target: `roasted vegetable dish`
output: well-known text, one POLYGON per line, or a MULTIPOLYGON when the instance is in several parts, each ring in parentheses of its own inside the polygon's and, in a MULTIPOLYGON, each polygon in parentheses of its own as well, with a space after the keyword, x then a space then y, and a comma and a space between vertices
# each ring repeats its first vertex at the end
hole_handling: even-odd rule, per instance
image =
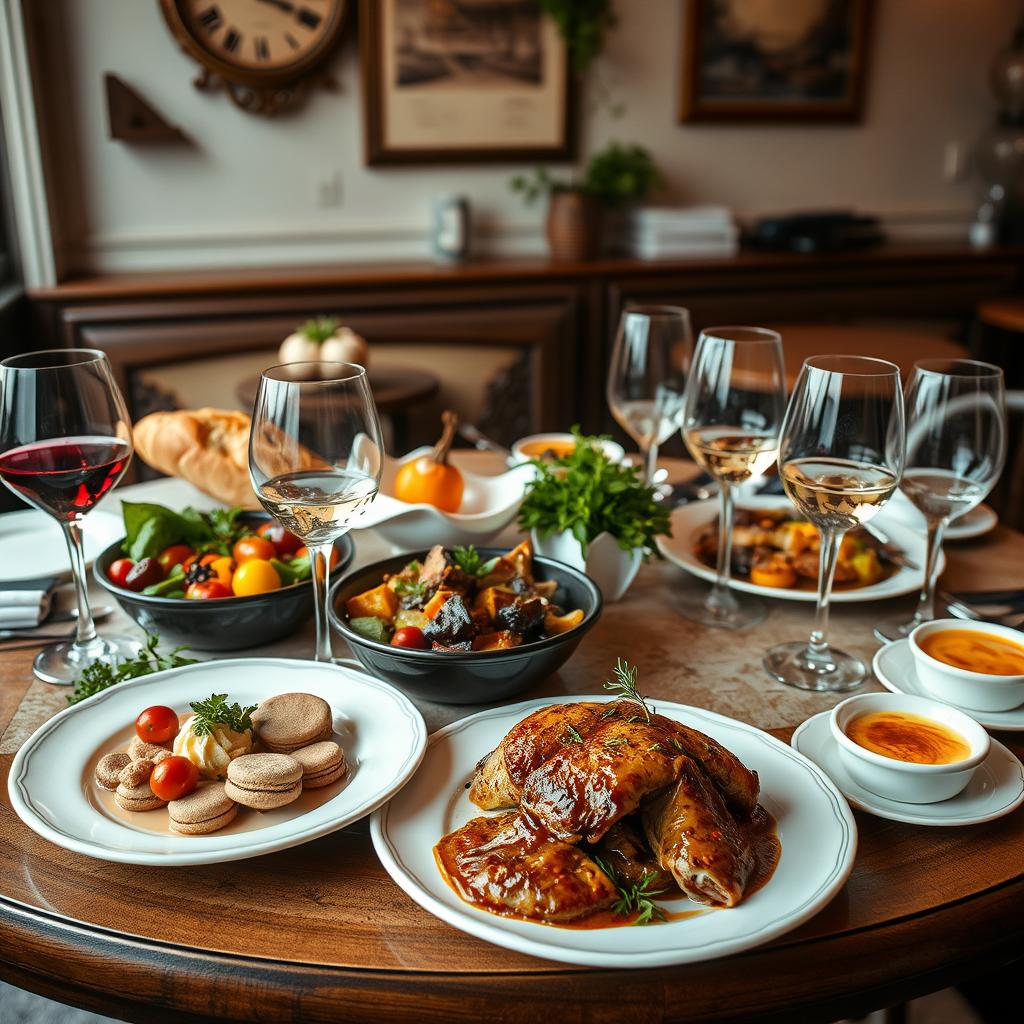
MULTIPOLYGON (((819 572, 820 537, 816 527, 787 509, 769 510, 736 509, 731 564, 732 576, 762 587, 812 590, 816 588, 819 572)), ((834 585, 836 589, 854 589, 875 584, 891 576, 897 570, 880 544, 863 530, 853 530, 843 538, 836 567, 834 585)), ((694 541, 693 552, 700 561, 711 568, 716 566, 718 543, 718 522, 717 518, 699 532, 694 541)))
POLYGON ((473 547, 448 549, 436 544, 422 561, 412 560, 398 573, 384 576, 380 584, 345 601, 349 626, 365 638, 398 647, 445 652, 492 651, 510 649, 566 632, 583 622, 583 610, 565 611, 554 602, 557 583, 534 579, 532 547, 527 540, 509 552, 485 561, 473 547))

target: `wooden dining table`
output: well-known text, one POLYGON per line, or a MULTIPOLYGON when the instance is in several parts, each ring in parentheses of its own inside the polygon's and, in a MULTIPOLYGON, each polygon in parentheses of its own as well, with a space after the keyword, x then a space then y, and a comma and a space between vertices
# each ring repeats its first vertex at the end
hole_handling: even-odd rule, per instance
MULTIPOLYGON (((33 646, 0 653, 0 978, 62 1001, 130 1020, 428 1022, 544 1019, 563 1022, 830 1021, 893 1004, 996 969, 1021 955, 1024 926, 1024 809, 984 825, 929 829, 855 813, 860 843, 848 883, 825 909, 792 932, 740 955, 677 967, 639 970, 593 970, 527 957, 473 938, 424 912, 391 881, 373 852, 367 820, 300 847, 247 861, 190 868, 134 867, 92 860, 38 838, 12 811, 5 784, 14 753, 34 730, 65 705, 66 691, 32 679, 33 646)), ((651 697, 677 701, 737 717, 786 741, 799 722, 834 705, 840 697, 790 689, 768 678, 760 663, 764 649, 781 639, 806 637, 814 610, 807 604, 773 599, 767 619, 747 631, 725 633, 694 625, 673 611, 673 596, 705 585, 672 565, 654 560, 644 566, 623 601, 606 605, 601 619, 563 669, 522 698, 598 693, 618 656, 637 664, 641 688, 651 697)), ((981 539, 947 545, 946 587, 966 589, 1022 584, 1024 536, 999 526, 981 539)), ((830 626, 836 643, 868 660, 877 648, 871 626, 886 615, 913 609, 909 597, 888 602, 835 605, 830 626)), ((178 481, 155 481, 125 491, 169 504, 201 498, 178 481)), ((306 657, 313 650, 310 627, 288 640, 251 653, 306 657)), ((431 730, 480 708, 418 703, 431 730)), ((390 554, 380 539, 366 531, 355 533, 358 564, 390 554)), ((488 473, 502 468, 493 454, 460 453, 456 461, 488 473)), ((665 460, 672 479, 685 479, 693 466, 665 460)), ((997 736, 1021 756, 1024 734, 997 736)), ((120 613, 103 625, 112 631, 128 627, 120 613)))

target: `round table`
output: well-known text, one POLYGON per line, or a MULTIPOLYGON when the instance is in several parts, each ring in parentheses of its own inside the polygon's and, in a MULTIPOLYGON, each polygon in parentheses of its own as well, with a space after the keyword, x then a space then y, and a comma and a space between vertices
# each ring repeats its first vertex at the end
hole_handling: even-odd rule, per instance
MULTIPOLYGON (((35 836, 13 813, 3 784, 0 811, 0 977, 54 998, 136 1021, 197 1019, 398 1022, 556 1019, 619 1022, 758 1020, 834 1021, 935 990, 1019 956, 1024 938, 1024 811, 984 825, 960 829, 925 829, 856 814, 861 840, 848 884, 827 908, 795 931, 740 956, 681 967, 628 972, 588 970, 520 956, 454 930, 418 908, 387 876, 372 850, 366 821, 302 847, 243 862, 182 870, 111 865, 69 853, 35 836)), ((802 719, 835 704, 836 698, 789 689, 768 679, 760 665, 762 651, 780 638, 806 636, 813 612, 807 605, 775 600, 766 621, 744 633, 723 635, 681 620, 666 602, 674 589, 704 587, 667 563, 645 564, 624 601, 606 606, 602 619, 561 672, 523 697, 598 692, 617 655, 637 663, 642 687, 651 696, 707 707, 752 722, 785 739, 802 719)), ((0 781, 5 783, 14 751, 29 733, 63 704, 64 694, 31 678, 32 649, 0 651, 0 781)), ((947 587, 1018 585, 1024 537, 1001 526, 983 539, 948 547, 947 587)), ((914 602, 909 597, 888 606, 846 604, 833 609, 832 635, 846 649, 870 658, 872 621, 914 602)), ((308 631, 259 652, 302 657, 313 648, 308 631)), ((430 729, 477 709, 420 704, 430 729)), ((167 501, 174 480, 128 488, 127 498, 167 501)), ((384 545, 376 537, 356 534, 357 563, 381 557, 384 545)), ((498 465, 487 453, 459 452, 455 459, 480 471, 498 465)), ((676 480, 693 469, 665 461, 676 480)), ((999 736, 1020 755, 1022 738, 999 736)), ((105 626, 113 632, 126 625, 120 616, 105 626)))

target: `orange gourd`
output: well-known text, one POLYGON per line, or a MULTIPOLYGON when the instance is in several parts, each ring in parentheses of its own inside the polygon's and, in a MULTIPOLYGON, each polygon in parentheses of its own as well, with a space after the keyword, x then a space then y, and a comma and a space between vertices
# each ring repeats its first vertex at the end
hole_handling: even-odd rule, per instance
POLYGON ((459 510, 463 498, 464 484, 462 475, 456 467, 448 463, 448 454, 453 443, 458 422, 457 414, 446 410, 441 418, 444 425, 443 434, 432 452, 403 465, 395 477, 394 496, 402 501, 414 504, 429 504, 445 512, 454 513, 459 510))

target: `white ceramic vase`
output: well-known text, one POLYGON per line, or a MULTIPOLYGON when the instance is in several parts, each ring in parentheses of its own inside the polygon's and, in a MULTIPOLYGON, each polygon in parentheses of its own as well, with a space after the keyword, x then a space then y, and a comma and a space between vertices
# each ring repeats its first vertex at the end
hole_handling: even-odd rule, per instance
POLYGON ((586 573, 600 588, 604 601, 611 602, 619 600, 632 583, 638 571, 643 555, 642 549, 623 550, 612 535, 606 532, 601 533, 588 545, 585 558, 576 539, 569 530, 541 539, 535 529, 530 534, 536 554, 565 563, 586 573))

